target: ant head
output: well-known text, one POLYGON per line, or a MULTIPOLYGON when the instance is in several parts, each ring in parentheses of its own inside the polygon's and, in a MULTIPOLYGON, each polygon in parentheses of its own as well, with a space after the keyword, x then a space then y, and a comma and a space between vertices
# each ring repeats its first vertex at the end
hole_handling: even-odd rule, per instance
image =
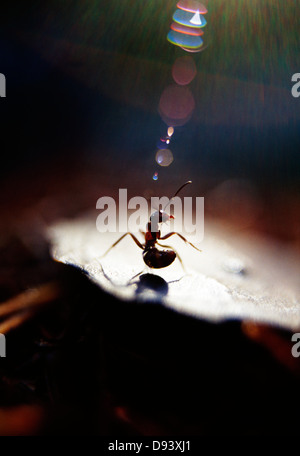
POLYGON ((160 223, 165 223, 169 221, 171 220, 169 219, 174 219, 174 216, 167 213, 168 212, 163 211, 159 211, 160 215, 160 223))
POLYGON ((160 210, 153 213, 150 218, 151 223, 157 223, 155 224, 161 223, 165 223, 169 221, 170 219, 174 219, 174 216, 167 213, 167 212, 160 210))

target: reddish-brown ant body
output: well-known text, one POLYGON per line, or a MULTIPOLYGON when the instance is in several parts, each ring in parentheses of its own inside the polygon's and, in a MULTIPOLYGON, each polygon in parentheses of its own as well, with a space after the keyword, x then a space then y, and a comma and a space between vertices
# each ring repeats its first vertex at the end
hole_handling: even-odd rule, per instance
MULTIPOLYGON (((185 242, 200 252, 202 252, 182 235, 176 232, 171 232, 161 237, 161 233, 159 229, 160 224, 168 222, 170 219, 174 219, 174 215, 170 215, 165 211, 166 205, 164 209, 155 212, 150 216, 150 220, 147 224, 146 232, 141 232, 145 237, 145 243, 143 244, 130 232, 128 232, 123 235, 105 252, 104 256, 122 240, 128 235, 130 236, 139 248, 143 250, 143 260, 148 267, 155 269, 159 269, 167 267, 173 263, 176 257, 178 258, 183 268, 183 264, 181 259, 177 252, 172 247, 160 245, 158 241, 165 240, 174 235, 178 236, 185 242), (167 250, 162 250, 157 248, 156 245, 167 248, 167 250)), ((179 188, 171 199, 168 204, 172 201, 185 186, 193 182, 188 181, 179 188)))

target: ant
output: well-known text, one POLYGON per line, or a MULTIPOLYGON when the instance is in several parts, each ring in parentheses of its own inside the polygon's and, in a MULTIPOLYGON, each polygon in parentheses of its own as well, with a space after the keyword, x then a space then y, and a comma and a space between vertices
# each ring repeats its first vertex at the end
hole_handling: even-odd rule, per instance
POLYGON ((183 236, 176 232, 170 232, 162 237, 159 229, 159 225, 167 222, 174 218, 174 216, 167 213, 165 209, 184 187, 192 183, 192 181, 187 181, 175 193, 163 210, 155 211, 150 217, 150 221, 147 223, 146 232, 141 231, 145 237, 145 241, 143 245, 130 231, 121 236, 102 256, 103 257, 121 241, 128 235, 130 236, 139 248, 143 250, 143 259, 148 268, 159 269, 167 267, 173 263, 176 257, 180 260, 183 270, 184 268, 182 260, 177 252, 172 247, 161 245, 158 241, 165 240, 174 235, 178 236, 186 243, 190 245, 195 249, 200 252, 200 250, 183 236), (170 250, 162 250, 157 248, 156 245, 169 249, 170 250))

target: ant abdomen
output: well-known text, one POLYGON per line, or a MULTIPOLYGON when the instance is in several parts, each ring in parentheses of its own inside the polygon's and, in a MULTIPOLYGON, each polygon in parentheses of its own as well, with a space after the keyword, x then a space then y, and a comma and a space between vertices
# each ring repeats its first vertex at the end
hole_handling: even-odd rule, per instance
POLYGON ((172 250, 159 250, 156 248, 152 248, 148 250, 146 250, 143 254, 143 259, 146 265, 151 268, 158 269, 166 267, 170 265, 174 261, 176 257, 176 253, 172 250))

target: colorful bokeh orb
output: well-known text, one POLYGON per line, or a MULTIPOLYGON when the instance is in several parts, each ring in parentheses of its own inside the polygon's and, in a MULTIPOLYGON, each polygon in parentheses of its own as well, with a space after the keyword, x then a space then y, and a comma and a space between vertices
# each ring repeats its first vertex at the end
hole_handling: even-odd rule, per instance
POLYGON ((167 36, 168 41, 174 45, 179 47, 188 52, 199 52, 207 46, 203 46, 204 42, 203 37, 204 33, 202 29, 206 26, 207 22, 204 16, 207 12, 206 6, 196 0, 180 0, 177 4, 177 8, 173 15, 173 21, 170 27, 170 30, 167 36))

